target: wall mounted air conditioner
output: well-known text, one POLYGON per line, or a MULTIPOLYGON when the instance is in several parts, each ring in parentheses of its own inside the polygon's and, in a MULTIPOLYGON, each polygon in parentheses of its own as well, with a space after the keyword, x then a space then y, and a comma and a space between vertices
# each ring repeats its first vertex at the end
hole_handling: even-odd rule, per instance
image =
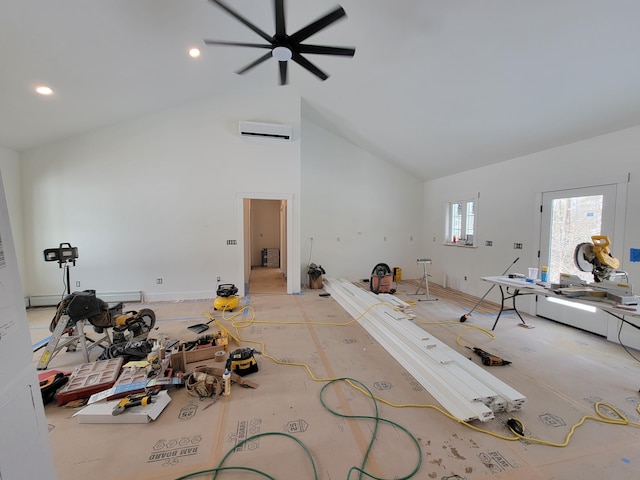
POLYGON ((270 139, 284 141, 291 141, 292 135, 292 126, 281 124, 274 124, 246 121, 239 121, 239 132, 241 137, 250 138, 257 138, 270 139))

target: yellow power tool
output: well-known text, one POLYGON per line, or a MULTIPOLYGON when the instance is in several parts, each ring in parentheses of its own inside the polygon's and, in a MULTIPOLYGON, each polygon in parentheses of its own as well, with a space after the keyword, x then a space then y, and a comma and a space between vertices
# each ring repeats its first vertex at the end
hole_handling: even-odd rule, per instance
POLYGON ((587 242, 581 243, 577 245, 574 251, 574 262, 580 271, 593 273, 595 282, 601 282, 609 279, 616 271, 620 267, 620 262, 617 258, 613 256, 609 248, 611 244, 609 237, 605 235, 595 235, 591 237, 593 243, 587 242))
POLYGON ((239 376, 243 376, 258 371, 258 366, 254 356, 255 350, 250 348, 240 348, 242 349, 237 349, 230 353, 229 358, 231 362, 231 370, 239 376))
POLYGON ((133 394, 127 396, 121 399, 114 407, 112 411, 112 415, 118 415, 124 412, 125 409, 137 406, 142 406, 150 404, 153 400, 153 396, 157 394, 158 390, 154 390, 156 391, 133 394))

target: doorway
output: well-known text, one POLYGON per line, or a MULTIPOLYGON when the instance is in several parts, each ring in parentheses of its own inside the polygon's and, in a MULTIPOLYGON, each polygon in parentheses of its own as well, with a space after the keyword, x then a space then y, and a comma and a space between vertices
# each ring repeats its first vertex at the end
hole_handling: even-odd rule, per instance
MULTIPOLYGON (((615 241, 615 224, 617 196, 617 185, 606 185, 542 193, 542 210, 540 252, 540 265, 549 267, 548 278, 551 283, 558 283, 561 272, 579 276, 584 281, 589 283, 594 281, 592 273, 580 271, 574 263, 574 254, 576 246, 584 242, 591 242, 592 235, 608 235, 613 245, 615 241)), ((604 336, 607 334, 608 315, 599 309, 584 306, 554 298, 539 297, 536 307, 536 315, 604 336)))
POLYGON ((250 199, 250 221, 249 238, 251 267, 246 289, 249 294, 264 293, 286 293, 286 278, 285 271, 282 267, 286 260, 286 243, 281 241, 283 230, 280 225, 286 222, 286 202, 281 200, 250 199))
POLYGON ((242 233, 240 237, 242 294, 269 293, 293 293, 292 277, 290 273, 291 257, 291 196, 286 194, 243 194, 241 198, 241 217, 242 233))

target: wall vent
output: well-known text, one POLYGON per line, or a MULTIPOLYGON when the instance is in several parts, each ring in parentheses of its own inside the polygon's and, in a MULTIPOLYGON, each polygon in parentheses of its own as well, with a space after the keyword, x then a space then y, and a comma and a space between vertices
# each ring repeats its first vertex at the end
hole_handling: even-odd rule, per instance
POLYGON ((292 126, 289 125, 264 123, 245 121, 239 121, 239 132, 241 137, 250 138, 257 138, 270 139, 282 141, 291 141, 292 135, 292 126))

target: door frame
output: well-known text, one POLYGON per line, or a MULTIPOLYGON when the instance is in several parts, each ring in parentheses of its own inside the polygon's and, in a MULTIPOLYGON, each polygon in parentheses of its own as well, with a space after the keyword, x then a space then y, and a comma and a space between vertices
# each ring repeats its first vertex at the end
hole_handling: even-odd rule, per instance
POLYGON ((541 211, 543 198, 543 193, 549 193, 555 191, 571 190, 594 187, 605 185, 616 185, 616 202, 614 224, 614 230, 611 238, 616 238, 616 248, 620 251, 625 251, 624 239, 626 215, 626 211, 627 189, 630 178, 630 173, 625 173, 619 176, 611 175, 605 175, 596 183, 592 181, 580 183, 571 183, 558 185, 551 184, 543 187, 543 189, 535 192, 534 213, 534 237, 536 242, 537 248, 532 250, 531 264, 539 267, 540 257, 542 226, 542 218, 543 216, 541 211))
MULTIPOLYGON (((286 205, 286 225, 283 226, 286 231, 285 243, 286 247, 286 252, 284 252, 286 269, 285 274, 287 282, 287 294, 292 294, 298 291, 294 288, 296 277, 294 270, 295 262, 293 256, 293 248, 294 243, 293 234, 293 194, 285 193, 262 193, 238 192, 238 212, 239 218, 238 223, 239 227, 238 238, 238 276, 241 280, 239 290, 241 296, 245 296, 245 284, 248 279, 246 275, 246 262, 249 261, 249 271, 251 266, 250 254, 247 261, 247 250, 250 244, 245 240, 246 236, 250 234, 250 210, 248 213, 245 205, 246 201, 255 200, 277 200, 284 201, 286 205)), ((280 229, 283 228, 281 219, 280 229)))
MULTIPOLYGON (((567 191, 601 187, 611 185, 615 186, 615 205, 613 223, 613 231, 610 236, 615 241, 615 249, 620 252, 625 252, 625 247, 624 242, 626 210, 627 190, 630 174, 626 172, 624 175, 616 176, 606 176, 596 183, 592 181, 588 183, 578 184, 549 186, 542 191, 536 192, 536 208, 534 230, 534 234, 537 241, 537 247, 532 254, 536 258, 532 258, 533 264, 540 266, 540 259, 542 244, 542 233, 543 229, 542 224, 543 218, 542 207, 544 194, 560 191, 567 191)), ((611 318, 601 318, 600 322, 604 323, 599 330, 606 336, 608 326, 610 334, 611 318)), ((538 315, 538 301, 537 297, 533 310, 534 315, 538 315)), ((608 339, 612 340, 608 334, 608 339)))

